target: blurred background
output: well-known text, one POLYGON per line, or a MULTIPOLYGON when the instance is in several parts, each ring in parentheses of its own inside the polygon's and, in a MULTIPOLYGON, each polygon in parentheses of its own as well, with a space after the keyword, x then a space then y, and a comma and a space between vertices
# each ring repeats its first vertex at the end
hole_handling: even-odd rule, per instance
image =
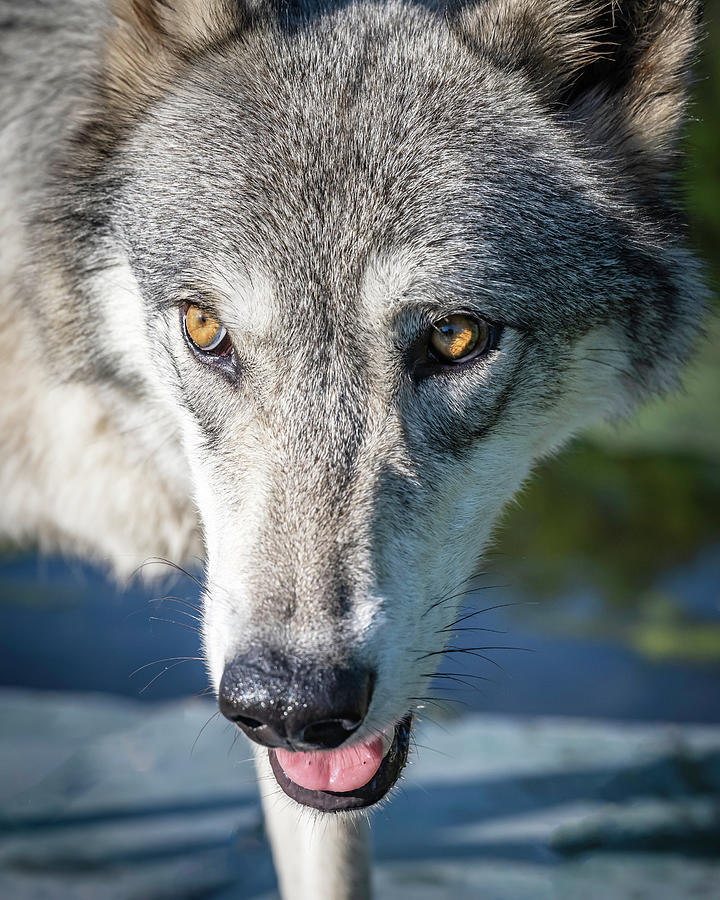
MULTIPOLYGON (((684 392, 646 407, 630 424, 596 429, 543 466, 505 518, 484 571, 465 598, 452 647, 472 650, 447 657, 416 757, 424 792, 414 792, 412 771, 404 795, 379 818, 376 836, 381 894, 391 897, 476 896, 480 878, 488 897, 582 896, 587 897, 720 897, 720 740, 720 316, 708 319, 708 340, 687 375, 684 392), (478 808, 484 822, 534 813, 534 837, 481 837, 478 808), (450 753, 459 784, 434 792, 448 760, 432 752, 450 753), (558 808, 591 803, 564 828, 558 808), (571 788, 558 774, 570 757, 579 773, 571 788), (528 756, 537 754, 545 767, 529 787, 528 756), (473 839, 457 837, 459 826, 470 827, 473 839), (431 847, 426 832, 433 821, 437 826, 431 847)), ((0 835, 7 839, 0 855, 0 889, 6 897, 272 897, 273 877, 245 749, 212 714, 194 616, 199 593, 191 578, 177 576, 170 586, 119 591, 97 569, 8 547, 0 553, 0 835)), ((707 262, 712 287, 720 286, 720 1, 712 0, 687 141, 689 160, 684 177, 693 241, 707 262)))

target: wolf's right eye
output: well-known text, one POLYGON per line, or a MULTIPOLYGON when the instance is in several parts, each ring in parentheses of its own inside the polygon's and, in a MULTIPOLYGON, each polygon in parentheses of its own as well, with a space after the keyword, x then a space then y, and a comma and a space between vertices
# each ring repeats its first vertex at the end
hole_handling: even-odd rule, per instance
POLYGON ((183 327, 186 338, 194 350, 216 356, 226 355, 231 351, 232 346, 226 329, 218 320, 198 306, 193 304, 188 304, 183 315, 183 327))
POLYGON ((429 354, 438 362, 445 365, 455 365, 469 361, 482 355, 494 348, 498 334, 497 327, 486 321, 467 314, 460 313, 450 315, 438 320, 433 324, 429 339, 429 354))

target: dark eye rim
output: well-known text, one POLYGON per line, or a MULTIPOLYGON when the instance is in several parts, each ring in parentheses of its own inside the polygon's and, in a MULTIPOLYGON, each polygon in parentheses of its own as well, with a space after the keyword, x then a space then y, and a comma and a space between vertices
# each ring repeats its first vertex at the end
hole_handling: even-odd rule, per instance
POLYGON ((203 309, 202 305, 186 301, 180 306, 180 316, 181 326, 184 338, 189 348, 197 358, 206 363, 211 363, 215 360, 229 359, 233 355, 234 351, 233 345, 228 332, 225 326, 221 325, 225 332, 222 339, 217 346, 209 349, 203 349, 193 340, 188 331, 186 318, 188 309, 192 306, 197 306, 201 309, 203 309))
POLYGON ((498 348, 499 342, 504 328, 503 324, 491 321, 475 314, 462 310, 440 317, 437 321, 447 318, 451 315, 462 315, 474 320, 488 329, 488 339, 486 343, 458 360, 454 361, 444 359, 434 353, 430 339, 435 322, 429 327, 422 338, 422 351, 416 360, 413 370, 413 376, 419 379, 436 374, 449 374, 458 372, 471 367, 479 361, 498 348))

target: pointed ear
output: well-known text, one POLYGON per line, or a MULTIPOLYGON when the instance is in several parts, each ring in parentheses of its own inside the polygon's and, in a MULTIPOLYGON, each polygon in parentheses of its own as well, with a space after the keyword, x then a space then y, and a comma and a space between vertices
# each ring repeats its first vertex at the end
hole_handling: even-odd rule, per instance
POLYGON ((240 16, 241 3, 230 0, 114 0, 113 4, 115 16, 143 36, 160 40, 181 52, 197 51, 224 38, 237 27, 240 16))
POLYGON ((237 0, 112 0, 112 25, 107 44, 106 63, 106 86, 110 102, 120 110, 140 107, 148 100, 160 95, 180 68, 195 55, 239 32, 245 21, 244 6, 237 0))
POLYGON ((460 18, 462 33, 482 55, 501 68, 526 72, 548 103, 584 125, 591 138, 615 156, 620 156, 629 169, 641 168, 644 177, 663 179, 670 168, 684 117, 692 60, 699 36, 700 0, 488 0, 460 18))

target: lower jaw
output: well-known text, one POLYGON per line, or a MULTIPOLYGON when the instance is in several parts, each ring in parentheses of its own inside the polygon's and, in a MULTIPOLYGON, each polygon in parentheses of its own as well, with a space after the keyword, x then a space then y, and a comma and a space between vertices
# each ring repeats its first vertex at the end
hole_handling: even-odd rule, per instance
POLYGON ((269 761, 276 780, 286 795, 301 804, 323 812, 341 812, 361 809, 371 806, 381 800, 393 786, 398 779, 407 759, 412 716, 408 715, 395 726, 395 733, 392 743, 373 778, 367 784, 348 792, 337 792, 304 788, 292 781, 285 773, 272 749, 268 751, 269 761))

